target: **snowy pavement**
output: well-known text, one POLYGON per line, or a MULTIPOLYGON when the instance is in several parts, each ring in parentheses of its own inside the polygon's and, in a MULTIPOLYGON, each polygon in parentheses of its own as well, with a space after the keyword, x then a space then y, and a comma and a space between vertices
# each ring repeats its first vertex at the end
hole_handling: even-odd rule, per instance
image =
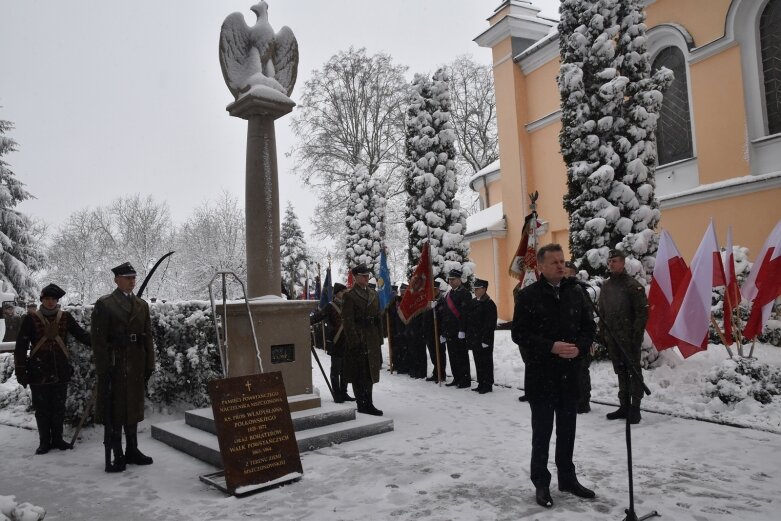
MULTIPOLYGON (((104 474, 101 432, 90 427, 75 450, 33 456, 38 437, 34 431, 0 424, 0 494, 47 508, 46 520, 237 520, 242 519, 307 520, 533 520, 622 520, 628 503, 624 423, 607 421, 603 415, 613 407, 594 403, 592 413, 579 416, 575 460, 581 482, 595 489, 598 498, 586 501, 558 491, 552 462, 554 507, 550 511, 536 505, 528 475, 530 452, 529 406, 518 402, 519 391, 511 387, 496 387, 494 393, 482 395, 383 372, 380 384, 375 387, 375 402, 395 424, 394 432, 303 454, 304 478, 297 483, 240 499, 229 497, 199 482, 197 476, 214 469, 150 438, 149 424, 172 419, 160 413, 141 424, 141 449, 156 459, 152 467, 133 467, 119 475, 104 474)), ((781 435, 769 431, 739 428, 645 412, 641 424, 633 428, 636 513, 641 514, 657 509, 667 520, 734 520, 757 521, 778 519, 781 466, 781 435)), ((497 381, 512 379, 511 386, 521 385, 522 364, 515 362, 504 332, 499 336, 497 381)), ((609 401, 615 387, 608 363, 599 363, 592 372, 596 396, 609 401)), ((679 383, 696 386, 683 365, 664 377, 666 389, 679 383)), ((313 371, 315 385, 328 393, 316 365, 313 371)), ((667 400, 653 397, 643 403, 662 408, 667 400)), ((709 412, 705 407, 687 406, 677 412, 709 412)), ((663 389, 655 375, 648 380, 653 389, 663 389)), ((747 417, 755 416, 757 407, 747 407, 747 417)), ((16 419, 0 415, 2 423, 16 419)), ((327 370, 328 356, 320 356, 327 370)), ((777 403, 766 412, 776 413, 777 403)))

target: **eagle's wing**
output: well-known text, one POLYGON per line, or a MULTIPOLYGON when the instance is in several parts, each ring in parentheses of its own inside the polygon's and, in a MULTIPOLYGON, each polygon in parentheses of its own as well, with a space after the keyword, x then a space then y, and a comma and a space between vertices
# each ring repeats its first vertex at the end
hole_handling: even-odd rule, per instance
POLYGON ((248 89, 247 79, 260 70, 260 63, 255 64, 250 52, 251 44, 249 27, 246 23, 243 15, 238 12, 234 12, 226 18, 222 25, 220 34, 219 53, 221 67, 226 84, 235 98, 248 89))
POLYGON ((290 96, 293 90, 297 76, 297 70, 299 57, 297 41, 292 31, 289 27, 285 26, 280 29, 275 36, 275 47, 273 59, 275 72, 274 77, 282 86, 286 91, 287 96, 290 96))

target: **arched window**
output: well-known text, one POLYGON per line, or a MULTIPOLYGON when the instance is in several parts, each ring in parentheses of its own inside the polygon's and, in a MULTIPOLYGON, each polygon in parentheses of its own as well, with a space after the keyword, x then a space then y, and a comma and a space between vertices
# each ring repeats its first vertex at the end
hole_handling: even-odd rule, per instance
POLYGON ((763 72, 766 108, 769 135, 781 133, 781 0, 771 0, 766 6, 760 18, 760 42, 763 72))
POLYGON ((652 67, 654 71, 664 66, 671 70, 674 74, 674 81, 664 93, 663 102, 656 133, 659 165, 662 165, 693 157, 693 145, 689 104, 686 64, 682 51, 677 47, 672 46, 662 49, 655 59, 652 67))

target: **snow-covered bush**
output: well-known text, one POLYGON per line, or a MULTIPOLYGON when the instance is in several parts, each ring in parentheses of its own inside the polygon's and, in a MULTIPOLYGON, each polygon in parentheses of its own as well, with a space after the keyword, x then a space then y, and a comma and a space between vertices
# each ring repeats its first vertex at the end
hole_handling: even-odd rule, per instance
POLYGON ((724 360, 719 366, 712 369, 706 377, 707 383, 705 390, 706 396, 717 397, 726 404, 733 404, 750 397, 762 404, 767 404, 771 402, 773 397, 781 394, 781 368, 773 367, 754 358, 741 358, 724 360))
POLYGON ((36 506, 26 502, 17 504, 15 496, 6 496, 0 495, 0 521, 38 521, 43 520, 46 514, 46 510, 42 507, 36 506))
POLYGON ((3 383, 7 381, 13 373, 14 367, 14 359, 12 353, 2 353, 0 356, 0 383, 3 383))
MULTIPOLYGON (((204 301, 186 301, 173 303, 150 303, 150 310, 156 355, 156 370, 149 382, 147 392, 147 403, 154 407, 180 403, 201 407, 209 404, 207 384, 210 380, 221 377, 221 368, 209 303, 204 301)), ((92 349, 69 337, 68 347, 74 369, 66 401, 66 421, 77 422, 90 397, 95 381, 92 349)), ((0 408, 13 404, 30 405, 29 390, 18 387, 10 392, 0 393, 0 408)), ((92 306, 70 306, 66 308, 85 329, 89 329, 92 306)))

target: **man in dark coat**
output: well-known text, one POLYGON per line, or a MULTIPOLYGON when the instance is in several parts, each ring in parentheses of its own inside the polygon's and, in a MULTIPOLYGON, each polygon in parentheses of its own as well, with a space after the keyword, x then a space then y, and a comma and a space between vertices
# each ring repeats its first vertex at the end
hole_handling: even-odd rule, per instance
POLYGON ((442 335, 439 339, 435 334, 441 331, 441 322, 442 306, 444 302, 444 292, 448 286, 442 279, 438 278, 434 280, 434 294, 431 309, 427 310, 421 314, 424 322, 423 328, 425 332, 426 343, 430 359, 433 367, 431 376, 426 378, 426 381, 432 381, 436 383, 445 381, 445 370, 447 362, 446 349, 446 343, 442 335), (439 348, 439 360, 437 360, 437 345, 439 348), (437 322, 436 327, 434 323, 435 317, 437 322), (441 338, 442 342, 437 342, 441 338), (439 372, 436 370, 439 366, 439 372))
POLYGON ((369 288, 370 270, 364 265, 360 265, 352 269, 354 284, 345 294, 342 310, 342 317, 344 332, 346 339, 344 365, 344 376, 346 381, 352 383, 358 407, 358 412, 380 416, 384 413, 374 406, 372 394, 374 384, 379 382, 381 360, 381 346, 383 341, 382 324, 378 297, 375 290, 369 288))
MULTIPOLYGON (((578 378, 579 398, 577 408, 577 413, 581 414, 590 412, 591 389, 590 368, 593 357, 594 346, 586 353, 583 360, 578 378)), ((565 264, 565 276, 577 281, 578 270, 573 261, 567 261, 565 264)), ((592 293, 587 291, 587 296, 591 298, 592 293)))
POLYGON ((612 249, 608 261, 609 278, 602 286, 598 303, 598 308, 602 321, 598 337, 601 343, 607 346, 609 355, 618 378, 619 388, 618 394, 620 406, 616 411, 607 414, 608 419, 626 419, 628 414, 630 422, 634 424, 641 422, 640 404, 643 397, 642 382, 632 376, 619 350, 624 349, 637 373, 641 376, 641 350, 645 327, 648 316, 648 301, 643 286, 625 272, 625 255, 621 250, 612 249))
POLYGON ((346 337, 343 329, 342 312, 343 298, 347 290, 346 286, 340 283, 335 283, 333 287, 333 299, 324 309, 316 311, 310 320, 314 323, 323 321, 325 330, 325 352, 331 356, 330 380, 336 403, 341 403, 356 400, 348 394, 348 384, 343 374, 346 337))
POLYGON ((583 356, 591 347, 595 333, 595 324, 590 307, 582 291, 575 281, 564 277, 564 258, 562 248, 557 244, 549 244, 538 249, 537 262, 541 275, 539 280, 518 292, 516 296, 512 328, 512 338, 519 346, 525 366, 525 390, 531 410, 532 434, 531 479, 536 489, 536 503, 548 508, 553 506, 549 488, 551 475, 547 468, 550 441, 555 417, 556 423, 556 461, 559 489, 584 498, 593 498, 596 494, 578 483, 573 457, 576 427, 578 392, 577 378, 583 356))
POLYGON ((398 292, 394 292, 394 296, 393 300, 386 311, 388 315, 387 319, 390 325, 389 342, 391 343, 392 363, 394 371, 399 374, 406 374, 410 373, 410 362, 408 340, 408 325, 403 322, 398 312, 399 306, 408 286, 405 284, 400 284, 398 292))
POLYGON ((15 353, 15 372, 19 383, 25 387, 30 385, 40 443, 35 454, 45 454, 53 447, 62 450, 73 448, 62 438, 67 388, 73 371, 66 342, 69 333, 82 343, 90 346, 90 335, 80 327, 71 314, 59 308, 58 301, 66 292, 54 284, 49 284, 41 290, 41 308, 33 314, 25 314, 16 340, 15 353))
POLYGON ((467 314, 466 341, 468 349, 472 352, 476 369, 478 386, 472 390, 482 394, 491 392, 494 381, 493 348, 494 344, 494 336, 497 320, 497 308, 494 302, 487 294, 488 281, 476 278, 473 285, 475 294, 475 298, 471 300, 467 314))
POLYGON ((443 301, 441 308, 441 335, 445 340, 454 380, 446 385, 461 388, 471 388, 471 372, 469 362, 468 350, 466 344, 466 318, 471 295, 462 284, 462 271, 454 269, 448 273, 448 282, 450 289, 443 301))
POLYGON ((98 381, 98 399, 96 407, 96 422, 106 425, 107 439, 103 442, 112 448, 115 460, 106 466, 106 472, 122 472, 126 464, 149 465, 154 461, 138 449, 137 424, 144 419, 144 405, 146 384, 155 369, 155 358, 149 308, 147 303, 133 294, 136 280, 136 270, 127 262, 112 269, 116 289, 110 294, 100 297, 96 303, 92 314, 91 325, 94 359, 98 381), (122 432, 124 428, 127 448, 122 451, 122 432))

